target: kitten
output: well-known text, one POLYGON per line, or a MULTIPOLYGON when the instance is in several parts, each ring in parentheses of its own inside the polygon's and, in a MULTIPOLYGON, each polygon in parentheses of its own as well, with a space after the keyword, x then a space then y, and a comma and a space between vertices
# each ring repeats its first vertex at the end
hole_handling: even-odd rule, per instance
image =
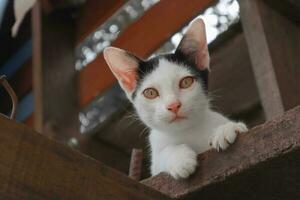
POLYGON ((104 58, 127 96, 134 106, 140 118, 151 130, 149 138, 151 150, 151 174, 155 175, 161 172, 167 172, 176 179, 182 178, 186 178, 195 171, 197 164, 197 154, 204 152, 212 147, 218 150, 220 149, 224 150, 235 141, 236 136, 238 132, 246 132, 247 128, 244 123, 231 121, 220 114, 211 110, 207 90, 207 81, 209 66, 209 55, 207 46, 204 21, 197 19, 192 22, 177 49, 174 53, 157 56, 146 61, 142 60, 130 53, 120 49, 112 47, 107 47, 104 51, 104 58))

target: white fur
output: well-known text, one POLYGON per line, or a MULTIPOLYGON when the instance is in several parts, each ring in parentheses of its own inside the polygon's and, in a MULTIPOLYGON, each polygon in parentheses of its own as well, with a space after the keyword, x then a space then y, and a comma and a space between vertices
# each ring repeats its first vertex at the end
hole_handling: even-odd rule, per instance
POLYGON ((195 171, 197 164, 197 154, 201 153, 211 148, 210 142, 213 148, 225 150, 235 140, 237 132, 243 132, 247 131, 247 127, 241 122, 237 123, 231 121, 222 115, 211 110, 209 106, 209 100, 204 93, 200 82, 195 81, 191 87, 184 89, 179 89, 179 82, 183 77, 192 75, 188 69, 184 67, 168 61, 160 58, 158 66, 152 73, 147 76, 138 89, 136 97, 133 102, 137 112, 141 119, 147 126, 151 128, 149 139, 151 150, 151 174, 155 175, 161 172, 166 172, 175 178, 186 178, 195 171), (170 123, 175 114, 166 109, 167 105, 177 100, 183 103, 178 113, 188 118, 170 123), (150 87, 155 87, 159 93, 159 97, 152 99, 148 99, 142 94, 143 90, 150 87))

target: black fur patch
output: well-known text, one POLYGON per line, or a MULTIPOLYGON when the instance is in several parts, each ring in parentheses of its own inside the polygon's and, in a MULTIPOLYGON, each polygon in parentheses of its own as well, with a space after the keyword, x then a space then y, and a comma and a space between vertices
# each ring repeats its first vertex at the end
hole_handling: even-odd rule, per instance
POLYGON ((136 93, 140 86, 143 80, 147 75, 151 74, 152 71, 157 68, 159 63, 159 59, 163 58, 171 62, 187 67, 190 72, 196 77, 198 81, 200 81, 202 86, 204 90, 207 94, 208 88, 208 76, 209 72, 207 69, 203 70, 199 70, 196 65, 195 63, 189 61, 189 59, 182 53, 178 50, 177 49, 176 53, 166 54, 160 55, 150 59, 146 61, 139 61, 139 66, 137 74, 137 86, 135 90, 132 95, 132 99, 136 98, 136 93))

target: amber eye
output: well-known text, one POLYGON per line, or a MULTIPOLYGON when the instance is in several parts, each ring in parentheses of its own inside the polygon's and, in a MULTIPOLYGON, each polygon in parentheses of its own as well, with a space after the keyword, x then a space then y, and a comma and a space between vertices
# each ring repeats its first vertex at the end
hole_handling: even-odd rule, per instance
POLYGON ((185 77, 182 79, 181 80, 179 84, 179 87, 183 89, 189 88, 193 83, 194 81, 194 77, 190 76, 186 77, 185 77))
POLYGON ((157 90, 153 88, 148 88, 144 90, 143 93, 144 96, 149 99, 153 99, 159 96, 159 94, 157 90))

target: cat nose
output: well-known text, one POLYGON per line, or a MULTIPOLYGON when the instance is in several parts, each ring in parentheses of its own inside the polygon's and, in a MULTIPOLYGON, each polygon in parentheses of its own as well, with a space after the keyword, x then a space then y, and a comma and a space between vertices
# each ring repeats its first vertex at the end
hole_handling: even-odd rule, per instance
POLYGON ((168 110, 174 113, 177 113, 181 106, 181 102, 179 101, 175 101, 177 102, 174 102, 170 104, 167 106, 167 110, 168 110))

